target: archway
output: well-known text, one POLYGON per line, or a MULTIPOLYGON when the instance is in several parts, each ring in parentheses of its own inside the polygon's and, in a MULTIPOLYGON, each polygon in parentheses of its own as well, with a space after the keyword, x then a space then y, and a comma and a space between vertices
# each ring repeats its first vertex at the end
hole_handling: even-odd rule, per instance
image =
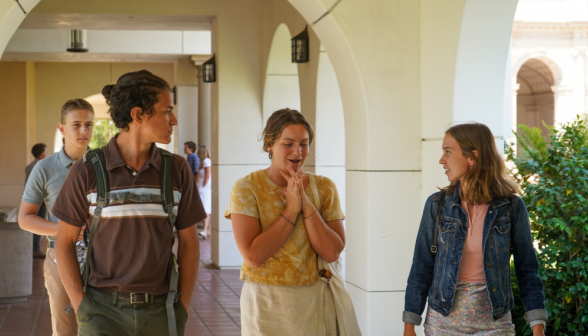
MULTIPOLYGON (((345 159, 345 125, 343 105, 335 71, 326 50, 321 45, 317 76, 316 99, 315 140, 314 139, 315 162, 315 174, 326 176, 333 180, 337 188, 342 208, 346 214, 346 182, 345 159)), ((345 275, 346 268, 345 257, 346 252, 344 250, 341 257, 343 268, 343 275, 345 275)))
POLYGON ((264 93, 262 126, 272 113, 278 110, 286 107, 300 111, 301 107, 299 81, 297 64, 291 62, 291 47, 290 43, 291 35, 287 26, 282 23, 276 29, 272 42, 268 60, 264 93))
POLYGON ((555 84, 554 76, 547 64, 540 60, 532 58, 526 61, 520 68, 517 74, 517 83, 519 86, 517 93, 517 107, 516 111, 517 115, 516 120, 517 124, 523 124, 532 127, 541 128, 543 136, 548 136, 548 131, 543 123, 549 126, 553 126, 555 120, 554 93, 552 88, 555 84))

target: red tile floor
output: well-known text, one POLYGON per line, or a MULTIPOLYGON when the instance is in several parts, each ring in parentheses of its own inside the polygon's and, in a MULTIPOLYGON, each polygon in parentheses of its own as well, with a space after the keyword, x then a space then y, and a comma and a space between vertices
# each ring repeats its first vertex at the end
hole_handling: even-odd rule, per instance
MULTIPOLYGON (((186 335, 230 336, 235 335, 240 335, 240 317, 239 298, 242 286, 238 270, 218 270, 211 266, 211 253, 210 240, 200 240, 201 261, 197 284, 192 298, 186 330, 186 335)), ((33 263, 33 293, 24 304, 0 305, 0 336, 51 336, 51 328, 49 304, 43 280, 43 259, 35 259, 33 263)))

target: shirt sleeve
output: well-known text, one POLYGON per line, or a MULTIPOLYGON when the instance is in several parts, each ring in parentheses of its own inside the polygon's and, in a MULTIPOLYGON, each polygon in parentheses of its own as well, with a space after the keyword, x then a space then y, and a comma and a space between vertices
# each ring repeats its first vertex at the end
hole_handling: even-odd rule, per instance
POLYGON ((209 158, 205 158, 203 162, 203 168, 210 167, 212 166, 211 161, 209 158))
POLYGON ((90 216, 90 204, 88 200, 87 193, 89 186, 89 178, 88 169, 82 160, 78 160, 70 169, 62 187, 51 210, 52 214, 59 219, 73 226, 80 227, 84 226, 90 216))
POLYGON ((320 180, 317 187, 321 201, 321 216, 325 222, 337 220, 341 219, 345 219, 344 213, 341 208, 340 201, 337 189, 335 184, 332 180, 327 177, 321 176, 317 176, 320 180))
POLYGON ((46 175, 42 168, 42 165, 36 165, 33 169, 28 178, 25 188, 24 194, 22 200, 24 202, 36 205, 41 205, 43 202, 46 195, 46 175))
POLYGON ((235 183, 232 189, 230 197, 230 203, 228 208, 225 213, 225 218, 231 219, 231 214, 236 214, 245 215, 259 219, 260 218, 257 204, 257 200, 251 184, 243 178, 235 183))
POLYGON ((200 161, 199 157, 195 156, 195 173, 198 173, 199 171, 200 161))
MULTIPOLYGON (((179 166, 173 169, 180 169, 180 182, 182 195, 178 207, 177 218, 175 226, 177 230, 185 229, 190 227, 205 219, 207 215, 204 209, 195 183, 194 176, 186 160, 180 159, 176 159, 174 162, 174 167, 179 166)), ((181 158, 179 155, 177 158, 181 158)))
POLYGON ((189 165, 191 171, 195 174, 197 170, 197 168, 195 164, 194 156, 193 155, 189 155, 187 158, 187 161, 189 165))

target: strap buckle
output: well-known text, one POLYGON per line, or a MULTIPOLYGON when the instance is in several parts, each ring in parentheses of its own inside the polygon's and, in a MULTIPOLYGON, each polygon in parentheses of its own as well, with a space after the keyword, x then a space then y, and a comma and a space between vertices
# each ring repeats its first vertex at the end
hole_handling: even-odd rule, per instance
MULTIPOLYGON (((143 303, 146 301, 141 301, 135 300, 135 295, 138 295, 138 293, 130 293, 130 302, 131 304, 138 303, 143 303)), ((148 294, 144 294, 143 299, 143 300, 145 299, 145 295, 149 295, 148 294)))
POLYGON ((430 250, 431 250, 432 253, 437 253, 438 249, 436 245, 432 245, 430 250))

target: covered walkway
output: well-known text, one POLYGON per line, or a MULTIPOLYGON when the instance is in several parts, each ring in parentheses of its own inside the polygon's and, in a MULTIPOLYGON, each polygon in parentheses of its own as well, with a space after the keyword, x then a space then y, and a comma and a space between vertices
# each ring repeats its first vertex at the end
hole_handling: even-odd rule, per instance
MULTIPOLYGON (((189 319, 186 326, 186 335, 232 336, 240 334, 240 320, 239 297, 241 291, 242 283, 239 279, 239 270, 220 270, 213 268, 211 260, 211 240, 200 240, 201 258, 198 280, 191 303, 189 314, 189 319)), ((43 281, 43 259, 35 259, 33 266, 33 293, 24 304, 0 305, 0 336, 51 336, 51 325, 49 303, 43 281)))

